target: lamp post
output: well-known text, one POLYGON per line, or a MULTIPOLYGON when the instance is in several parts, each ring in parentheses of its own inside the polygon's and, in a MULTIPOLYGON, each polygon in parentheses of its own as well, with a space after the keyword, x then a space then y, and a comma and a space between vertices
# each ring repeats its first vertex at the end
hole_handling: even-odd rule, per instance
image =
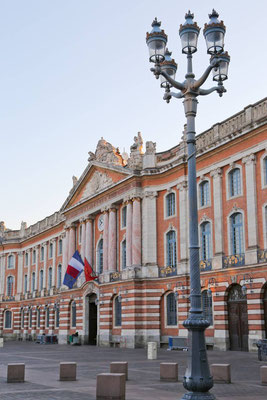
POLYGON ((221 96, 226 91, 222 82, 227 79, 228 67, 230 59, 228 53, 224 51, 224 41, 225 27, 222 21, 217 20, 219 16, 214 9, 209 16, 210 22, 204 26, 204 35, 207 46, 207 51, 211 56, 209 65, 201 77, 196 81, 192 66, 192 54, 197 51, 197 42, 200 29, 193 20, 194 16, 190 11, 185 15, 185 23, 180 26, 179 34, 182 42, 182 53, 187 54, 187 72, 185 76, 185 80, 182 84, 174 79, 177 66, 174 60, 170 56, 170 52, 166 50, 167 34, 160 28, 161 23, 154 19, 151 33, 147 33, 146 41, 149 49, 149 61, 156 65, 151 70, 157 79, 161 76, 161 87, 165 88, 164 100, 169 102, 172 97, 183 99, 185 114, 187 120, 188 172, 189 218, 189 251, 190 273, 190 304, 189 316, 183 324, 189 331, 190 349, 188 357, 188 364, 183 383, 188 392, 183 395, 182 400, 210 400, 215 398, 209 391, 213 385, 213 380, 210 374, 207 356, 204 331, 210 324, 203 316, 201 300, 201 292, 199 260, 198 225, 196 171, 196 154, 195 121, 197 109, 197 96, 202 95, 207 95, 215 91, 221 96), (211 72, 213 72, 213 79, 218 85, 209 89, 201 89, 211 72), (179 93, 170 91, 171 87, 178 89, 179 93))

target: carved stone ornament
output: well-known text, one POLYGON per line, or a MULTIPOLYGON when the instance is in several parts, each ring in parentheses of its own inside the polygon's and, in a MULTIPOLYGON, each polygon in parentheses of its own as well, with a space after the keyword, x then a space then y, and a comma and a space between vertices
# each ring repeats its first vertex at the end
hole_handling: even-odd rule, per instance
POLYGON ((88 162, 92 161, 97 160, 95 161, 116 165, 123 166, 125 165, 125 161, 124 161, 122 156, 119 151, 119 149, 112 146, 112 145, 102 138, 98 141, 98 142, 95 153, 91 152, 88 153, 89 157, 88 162))
POLYGON ((146 154, 148 155, 152 155, 150 154, 154 155, 156 152, 156 142, 148 141, 146 143, 146 154))
POLYGON ((142 148, 143 144, 143 140, 140 132, 138 132, 138 135, 134 137, 134 143, 130 148, 130 156, 127 162, 127 166, 132 169, 137 170, 141 170, 143 166, 143 162, 142 159, 143 155, 142 148))
POLYGON ((112 179, 106 174, 103 172, 95 171, 95 172, 90 180, 85 187, 81 200, 91 196, 105 188, 109 186, 113 183, 112 179))

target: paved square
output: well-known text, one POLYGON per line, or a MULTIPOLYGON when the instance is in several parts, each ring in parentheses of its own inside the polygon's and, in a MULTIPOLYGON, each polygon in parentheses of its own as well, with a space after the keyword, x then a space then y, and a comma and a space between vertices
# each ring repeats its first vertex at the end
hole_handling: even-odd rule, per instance
MULTIPOLYGON (((178 400, 185 391, 182 384, 182 380, 186 365, 186 353, 182 351, 168 351, 164 349, 158 350, 158 360, 147 360, 145 349, 134 349, 102 348, 91 346, 41 345, 29 342, 5 342, 4 347, 0 349, 0 400, 93 400, 96 396, 96 377, 98 373, 109 372, 111 361, 128 361, 129 380, 126 384, 126 400, 133 400, 143 399, 152 400, 178 400), (10 384, 6 383, 7 363, 25 363, 25 383, 18 383, 10 384), (160 362, 177 362, 179 366, 179 382, 160 382, 160 362), (77 362, 77 381, 71 382, 59 382, 59 363, 63 361, 70 361, 77 362)), ((257 353, 208 351, 209 363, 231 363, 232 384, 215 384, 212 390, 218 400, 242 399, 257 400, 267 400, 267 386, 260 386, 260 366, 267 365, 267 362, 258 362, 257 353)))

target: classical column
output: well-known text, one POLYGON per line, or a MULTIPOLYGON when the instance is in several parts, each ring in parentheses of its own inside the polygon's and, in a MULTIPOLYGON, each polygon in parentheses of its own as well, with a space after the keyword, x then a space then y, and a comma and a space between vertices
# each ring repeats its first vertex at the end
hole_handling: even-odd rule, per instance
POLYGON ((52 239, 51 241, 53 245, 52 264, 52 287, 54 288, 56 285, 55 286, 56 270, 56 239, 52 239))
POLYGON ((108 236, 108 267, 109 271, 116 271, 117 267, 117 232, 116 215, 117 217, 116 209, 117 208, 113 207, 109 210, 109 215, 108 236))
POLYGON ((69 232, 69 242, 68 259, 69 259, 68 262, 72 257, 76 249, 76 224, 71 224, 69 232))
POLYGON ((133 266, 140 266, 141 264, 141 244, 142 246, 141 237, 141 199, 137 197, 135 197, 134 199, 133 197, 132 214, 132 262, 133 266))
POLYGON ((44 249, 44 255, 43 272, 43 289, 46 289, 47 285, 46 277, 47 275, 47 243, 46 241, 43 245, 44 249))
POLYGON ((223 243, 223 216, 222 211, 223 213, 222 198, 222 172, 221 168, 216 168, 218 169, 213 170, 210 174, 213 179, 213 193, 214 215, 214 241, 215 245, 214 250, 214 256, 212 262, 212 269, 222 269, 222 258, 224 250, 223 243))
POLYGON ((80 219, 81 227, 81 256, 84 262, 85 253, 86 241, 86 222, 84 218, 82 218, 80 219))
POLYGON ((93 262, 93 218, 89 217, 86 220, 86 225, 85 229, 86 233, 85 252, 85 255, 90 265, 92 266, 93 262))
POLYGON ((152 265, 157 266, 157 221, 156 202, 157 192, 146 192, 142 201, 142 265, 152 265))
POLYGON ((69 228, 65 226, 65 235, 63 238, 63 251, 62 268, 62 277, 64 278, 67 267, 69 261, 68 257, 69 239, 69 228))
POLYGON ((39 267, 38 269, 39 265, 39 246, 37 246, 35 247, 36 255, 36 259, 35 276, 35 290, 38 290, 39 286, 39 267))
POLYGON ((5 273, 5 257, 6 256, 2 255, 0 257, 0 265, 1 269, 0 276, 1 280, 0 278, 0 294, 4 295, 5 273))
POLYGON ((27 282, 27 292, 30 292, 31 290, 31 271, 32 255, 32 250, 31 248, 28 252, 28 266, 27 273, 28 277, 27 282))
POLYGON ((257 200, 256 181, 255 166, 256 160, 254 154, 250 154, 250 155, 242 159, 242 161, 245 165, 246 179, 246 192, 247 214, 248 240, 248 248, 246 252, 245 257, 246 264, 255 264, 258 262, 257 257, 258 232, 257 217, 257 200))
POLYGON ((179 226, 180 236, 179 240, 180 244, 180 262, 179 273, 184 273, 188 272, 188 234, 188 189, 187 182, 185 181, 177 185, 177 187, 179 190, 179 226))
POLYGON ((108 247, 109 229, 109 215, 107 211, 105 211, 104 216, 104 223, 103 242, 103 271, 108 271, 108 247))
POLYGON ((127 201, 126 216, 126 266, 128 267, 132 265, 132 201, 128 200, 130 201, 127 201))

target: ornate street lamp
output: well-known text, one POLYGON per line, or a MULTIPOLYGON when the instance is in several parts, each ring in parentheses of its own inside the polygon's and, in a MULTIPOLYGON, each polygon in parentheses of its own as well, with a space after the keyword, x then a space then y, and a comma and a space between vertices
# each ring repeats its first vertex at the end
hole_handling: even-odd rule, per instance
POLYGON ((197 109, 197 96, 202 95, 207 95, 215 91, 221 96, 226 91, 222 82, 227 79, 230 59, 228 53, 224 52, 224 41, 225 27, 222 21, 218 20, 218 14, 213 10, 208 24, 205 25, 204 34, 207 46, 207 51, 211 56, 210 63, 203 75, 197 81, 193 72, 192 63, 192 54, 197 51, 197 42, 200 29, 194 20, 194 15, 189 11, 185 16, 186 21, 180 28, 179 33, 182 45, 182 53, 187 54, 187 72, 183 83, 176 81, 173 74, 164 67, 164 61, 171 55, 166 53, 167 35, 160 27, 160 23, 155 19, 152 24, 153 29, 151 33, 147 33, 147 42, 149 49, 149 61, 155 64, 151 70, 157 79, 161 77, 161 86, 165 88, 164 100, 169 102, 172 97, 183 99, 185 114, 187 121, 187 134, 188 155, 187 159, 188 167, 189 227, 189 251, 190 273, 190 307, 188 319, 183 324, 189 331, 190 349, 188 357, 188 366, 184 378, 184 386, 188 391, 181 399, 186 400, 212 400, 216 399, 209 391, 213 385, 213 380, 209 368, 207 357, 204 331, 209 326, 209 322, 204 318, 201 301, 201 291, 199 261, 197 193, 196 176, 196 154, 195 121, 197 109), (201 89, 210 74, 213 70, 213 79, 219 85, 208 89, 201 89), (178 89, 179 93, 170 91, 171 87, 178 89))

